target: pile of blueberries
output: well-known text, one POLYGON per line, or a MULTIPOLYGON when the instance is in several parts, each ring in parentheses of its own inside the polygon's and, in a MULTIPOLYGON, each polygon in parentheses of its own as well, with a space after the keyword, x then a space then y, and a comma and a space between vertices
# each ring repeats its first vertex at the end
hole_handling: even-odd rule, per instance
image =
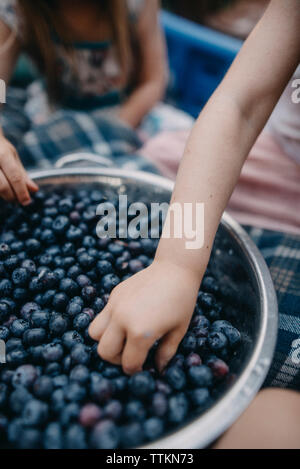
POLYGON ((4 205, 0 210, 1 219, 0 248, 0 340, 6 343, 6 364, 0 365, 0 447, 59 449, 87 448, 108 449, 134 447, 157 439, 204 411, 214 403, 221 391, 232 378, 229 365, 233 356, 239 353, 241 334, 224 316, 224 300, 220 286, 209 269, 205 276, 189 330, 181 344, 176 355, 163 374, 158 373, 154 365, 155 346, 150 352, 143 371, 131 377, 126 376, 120 368, 103 361, 97 354, 97 345, 88 335, 89 324, 103 309, 113 288, 119 283, 151 264, 158 240, 121 240, 99 239, 96 234, 96 208, 105 198, 100 190, 80 188, 75 192, 65 189, 49 193, 41 191, 35 195, 33 203, 27 208, 4 205))

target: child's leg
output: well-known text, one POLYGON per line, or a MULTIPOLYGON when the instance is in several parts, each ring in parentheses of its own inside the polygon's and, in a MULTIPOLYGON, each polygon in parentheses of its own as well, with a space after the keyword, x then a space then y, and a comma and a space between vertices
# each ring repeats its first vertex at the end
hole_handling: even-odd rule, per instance
POLYGON ((300 449, 300 394, 285 390, 273 389, 261 391, 252 404, 236 423, 226 432, 214 446, 215 449, 300 449))

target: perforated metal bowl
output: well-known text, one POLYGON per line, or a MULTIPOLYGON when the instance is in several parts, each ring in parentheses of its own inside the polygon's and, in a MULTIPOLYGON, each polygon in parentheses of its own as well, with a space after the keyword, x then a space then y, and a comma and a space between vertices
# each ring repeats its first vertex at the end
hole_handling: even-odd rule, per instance
MULTIPOLYGON (((243 344, 239 353, 231 365, 236 375, 236 379, 215 404, 202 415, 193 419, 176 431, 143 448, 160 449, 190 449, 207 447, 221 435, 241 414, 248 406, 263 383, 270 366, 276 342, 278 314, 276 296, 270 273, 259 251, 243 229, 232 218, 225 214, 221 223, 216 242, 213 264, 219 282, 232 282, 239 312, 236 322, 243 335, 243 344)), ((91 167, 69 168, 32 172, 31 176, 39 185, 47 190, 59 186, 71 186, 75 190, 82 186, 96 186, 109 193, 127 193, 131 200, 149 202, 169 202, 174 183, 161 177, 144 173, 132 172, 116 169, 106 169, 91 167)))

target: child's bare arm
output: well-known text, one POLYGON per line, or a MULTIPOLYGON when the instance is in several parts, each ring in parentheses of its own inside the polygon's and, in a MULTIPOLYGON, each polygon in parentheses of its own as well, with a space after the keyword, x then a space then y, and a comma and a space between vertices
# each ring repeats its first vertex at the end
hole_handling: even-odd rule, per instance
POLYGON ((162 369, 174 353, 188 326, 192 313, 197 291, 208 262, 214 238, 220 219, 240 174, 241 169, 248 154, 300 60, 299 38, 300 0, 273 0, 263 18, 248 39, 224 80, 199 117, 191 134, 179 172, 172 200, 178 203, 205 202, 205 247, 197 251, 185 249, 186 239, 161 239, 153 266, 114 289, 107 307, 95 320, 90 329, 93 338, 100 341, 99 352, 107 360, 123 364, 125 371, 132 373, 141 369, 147 352, 155 340, 162 339, 157 354, 157 366, 162 369), (107 336, 116 345, 112 349, 107 346, 107 336))
POLYGON ((141 15, 137 28, 138 40, 141 53, 140 62, 138 65, 139 83, 137 87, 122 108, 120 112, 120 118, 129 123, 131 126, 136 127, 150 110, 163 96, 165 89, 167 77, 167 68, 165 44, 158 17, 158 0, 146 0, 144 9, 141 15))
MULTIPOLYGON (((0 197, 9 202, 16 200, 25 205, 30 202, 30 191, 34 192, 38 189, 35 183, 30 180, 13 145, 6 139, 0 125, 0 197)), ((10 79, 17 59, 19 54, 19 44, 15 34, 0 20, 0 78, 8 83, 10 79)))

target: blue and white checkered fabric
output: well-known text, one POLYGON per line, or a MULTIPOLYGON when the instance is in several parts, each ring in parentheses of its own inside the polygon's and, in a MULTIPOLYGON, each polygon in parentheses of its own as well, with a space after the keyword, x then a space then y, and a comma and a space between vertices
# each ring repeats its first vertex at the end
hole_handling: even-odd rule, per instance
POLYGON ((15 88, 8 88, 7 103, 2 111, 0 123, 8 140, 15 145, 26 169, 52 167, 61 156, 75 152, 88 152, 101 155, 111 161, 111 166, 116 165, 125 169, 147 171, 157 173, 155 167, 148 161, 136 153, 142 144, 134 130, 108 115, 104 117, 103 110, 93 110, 88 113, 67 109, 61 109, 53 113, 49 118, 46 123, 32 126, 24 110, 27 97, 26 90, 15 88))
POLYGON ((279 309, 279 324, 278 339, 274 359, 266 381, 265 386, 288 388, 296 390, 300 390, 300 236, 291 235, 254 228, 247 228, 248 232, 255 242, 262 253, 269 267, 274 283, 277 294, 279 309))

